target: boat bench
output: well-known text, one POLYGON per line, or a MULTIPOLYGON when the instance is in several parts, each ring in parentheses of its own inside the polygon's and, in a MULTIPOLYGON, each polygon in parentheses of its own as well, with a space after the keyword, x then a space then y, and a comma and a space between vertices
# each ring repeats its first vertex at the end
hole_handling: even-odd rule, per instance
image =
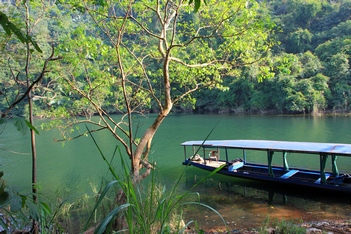
MULTIPOLYGON (((325 174, 325 178, 328 179, 331 175, 332 174, 326 173, 325 174)), ((315 183, 320 184, 321 182, 321 178, 320 178, 316 180, 315 183)))
POLYGON ((238 169, 244 166, 244 163, 242 162, 236 162, 234 163, 228 167, 228 171, 234 172, 233 171, 238 169))
POLYGON ((299 170, 291 170, 281 176, 280 177, 280 178, 285 179, 287 179, 299 172, 299 170))

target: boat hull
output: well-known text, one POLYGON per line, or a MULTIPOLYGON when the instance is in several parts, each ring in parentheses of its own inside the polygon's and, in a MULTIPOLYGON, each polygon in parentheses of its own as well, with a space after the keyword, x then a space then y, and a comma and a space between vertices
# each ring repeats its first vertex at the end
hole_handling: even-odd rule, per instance
POLYGON ((272 167, 272 171, 270 174, 268 166, 259 164, 247 163, 238 168, 230 170, 225 161, 221 161, 214 163, 210 162, 208 163, 186 160, 182 163, 185 165, 189 165, 208 171, 213 171, 222 165, 222 168, 216 173, 228 176, 233 177, 256 180, 281 184, 286 185, 302 186, 308 188, 314 188, 336 192, 351 193, 351 181, 350 183, 346 181, 348 175, 339 175, 337 176, 330 173, 326 173, 327 180, 323 183, 321 180, 319 171, 296 169, 298 168, 291 168, 287 171, 282 167, 272 167))

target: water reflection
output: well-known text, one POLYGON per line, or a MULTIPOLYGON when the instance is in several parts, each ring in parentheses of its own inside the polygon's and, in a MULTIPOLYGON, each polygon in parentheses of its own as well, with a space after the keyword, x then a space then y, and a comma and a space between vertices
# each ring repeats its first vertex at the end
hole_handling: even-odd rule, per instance
MULTIPOLYGON (((182 114, 168 116, 158 131, 154 138, 152 150, 149 159, 153 162, 157 162, 157 172, 162 183, 170 187, 176 182, 183 172, 184 168, 181 164, 183 160, 183 149, 179 143, 189 140, 200 140, 205 138, 214 126, 218 124, 210 136, 211 140, 234 139, 254 139, 277 140, 351 143, 351 122, 349 117, 269 116, 207 115, 186 115, 182 114)), ((350 206, 350 201, 346 198, 339 195, 318 193, 314 191, 302 192, 297 189, 285 188, 249 181, 216 176, 197 186, 194 191, 200 192, 201 201, 213 207, 223 215, 233 229, 260 225, 267 216, 274 218, 324 219, 349 218, 350 206)), ((111 178, 106 164, 99 153, 91 138, 86 137, 63 144, 52 142, 59 137, 59 131, 54 130, 46 132, 42 130, 37 138, 38 154, 38 181, 46 193, 50 191, 64 190, 71 196, 78 197, 86 193, 92 193, 91 184, 99 186, 102 178, 111 178)), ((1 169, 5 173, 3 178, 10 187, 14 186, 30 192, 31 160, 28 134, 23 137, 10 123, 0 135, 0 146, 7 149, 1 152, 0 159, 1 169), (23 154, 13 154, 13 150, 23 154)), ((209 225, 223 225, 217 215, 207 209, 199 207, 193 208, 189 207, 187 217, 195 217, 200 221, 209 225)), ((112 158, 117 141, 107 133, 99 132, 94 135, 105 155, 112 158)), ((184 183, 179 183, 187 190, 209 173, 194 169, 189 167, 184 183)), ((289 166, 319 167, 307 157, 302 156, 295 159, 289 157, 289 166)), ((339 171, 349 173, 351 168, 351 160, 343 157, 338 157, 339 171)), ((151 124, 154 116, 148 118, 140 118, 140 133, 151 124)), ((120 161, 117 157, 115 162, 117 171, 120 161)), ((277 156, 277 163, 281 163, 281 157, 277 156)), ((40 120, 36 126, 40 127, 40 120)))
MULTIPOLYGON (((276 219, 310 221, 345 219, 350 218, 350 214, 351 202, 348 198, 347 194, 321 192, 320 190, 306 189, 299 187, 292 187, 249 180, 236 178, 229 178, 225 176, 217 175, 206 179, 193 190, 200 194, 202 202, 212 207, 216 210, 225 218, 230 229, 257 228, 267 219, 273 220, 276 219)), ((198 222, 201 227, 223 227, 223 223, 216 213, 201 207, 193 208, 189 207, 186 214, 187 218, 198 222)), ((207 176, 206 172, 203 172, 195 168, 189 168, 186 174, 186 178, 185 189, 190 189, 198 182, 207 176)))

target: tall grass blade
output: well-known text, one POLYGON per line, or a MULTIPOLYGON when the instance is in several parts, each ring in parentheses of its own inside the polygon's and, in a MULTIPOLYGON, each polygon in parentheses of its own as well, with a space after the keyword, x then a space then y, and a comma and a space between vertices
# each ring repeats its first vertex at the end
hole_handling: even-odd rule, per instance
POLYGON ((223 216, 216 210, 210 206, 207 205, 203 203, 197 202, 186 202, 181 205, 184 205, 193 204, 202 206, 208 209, 209 209, 214 212, 220 217, 224 224, 227 229, 228 229, 227 224, 223 216))
POLYGON ((104 219, 100 224, 96 230, 95 231, 96 234, 101 234, 106 233, 106 228, 116 216, 118 213, 119 212, 125 209, 131 205, 129 204, 124 204, 122 205, 117 207, 110 212, 104 219))
MULTIPOLYGON (((205 142, 210 136, 218 124, 220 120, 217 121, 217 122, 206 137, 205 138, 200 147, 198 148, 193 156, 197 154, 197 153, 201 148, 204 144, 205 142)), ((176 182, 175 186, 174 186, 172 191, 171 194, 174 194, 175 190, 178 186, 180 182, 182 177, 184 176, 185 172, 185 171, 184 169, 180 176, 176 182)), ((210 177, 213 173, 214 174, 219 171, 219 170, 223 168, 221 167, 220 166, 217 170, 213 171, 214 172, 210 174, 210 177)), ((204 180, 199 181, 201 182, 204 180)), ((195 184, 197 185, 200 183, 195 184)), ((186 165, 189 166, 189 165, 190 164, 186 165)))
POLYGON ((194 223, 194 220, 192 220, 190 221, 184 225, 184 227, 178 232, 181 233, 185 233, 186 228, 187 229, 190 224, 194 223))
POLYGON ((94 215, 94 213, 97 208, 100 204, 106 195, 107 191, 115 184, 120 182, 116 180, 113 181, 111 181, 104 189, 100 195, 93 209, 93 210, 90 215, 86 222, 85 227, 84 229, 86 230, 88 226, 89 222, 90 222, 94 215))
MULTIPOLYGON (((208 175, 196 183, 190 190, 183 194, 176 197, 178 198, 176 202, 169 204, 168 209, 165 216, 164 215, 164 220, 161 222, 163 223, 165 222, 170 213, 175 207, 177 205, 178 205, 181 200, 185 197, 197 186, 205 180, 213 175, 226 166, 224 164, 213 171, 208 175)), ((180 176, 177 180, 171 191, 170 196, 172 196, 176 193, 176 189, 177 189, 179 185, 181 180, 185 173, 185 171, 184 169, 180 176)), ((218 120, 217 122, 210 131, 205 138, 202 143, 196 151, 193 156, 197 154, 197 153, 201 148, 212 133, 213 132, 220 121, 218 120)), ((186 165, 189 166, 190 164, 186 165)))
POLYGON ((107 159, 103 153, 101 149, 98 145, 96 141, 88 127, 85 125, 89 134, 92 138, 94 143, 103 159, 105 160, 108 165, 110 171, 115 178, 116 179, 118 179, 118 177, 114 170, 112 166, 107 159))
POLYGON ((193 156, 195 156, 204 144, 206 141, 210 136, 215 129, 218 124, 219 124, 220 120, 218 120, 216 124, 214 126, 210 131, 203 141, 201 145, 202 146, 199 146, 197 150, 195 152, 193 156))
POLYGON ((0 224, 3 229, 4 233, 10 233, 10 232, 7 225, 1 217, 0 219, 0 224))
MULTIPOLYGON (((151 230, 155 231, 156 230, 161 233, 169 233, 170 229, 170 225, 168 223, 172 214, 179 205, 192 204, 201 205, 213 211, 218 214, 226 225, 224 218, 214 209, 200 202, 199 197, 197 202, 191 202, 180 204, 183 199, 192 192, 193 189, 205 180, 213 175, 223 168, 225 165, 218 168, 196 183, 192 188, 181 195, 176 195, 177 189, 186 170, 184 170, 169 193, 167 192, 165 187, 159 189, 154 182, 154 175, 152 172, 152 179, 149 189, 150 194, 144 198, 139 186, 134 184, 131 172, 131 170, 126 163, 118 146, 114 149, 113 158, 118 152, 121 157, 122 174, 124 173, 124 178, 122 179, 117 176, 117 174, 112 166, 112 160, 109 162, 98 145, 90 130, 86 127, 100 153, 104 161, 108 164, 109 170, 116 179, 108 184, 104 189, 97 200, 92 213, 90 215, 86 223, 85 230, 92 219, 95 212, 110 188, 117 183, 119 184, 125 196, 126 200, 125 204, 119 206, 113 209, 101 222, 97 228, 95 233, 108 233, 111 223, 118 213, 123 210, 127 210, 121 214, 125 216, 128 227, 127 232, 132 233, 150 233, 151 230)), ((196 154, 204 144, 219 123, 219 120, 205 138, 201 146, 197 149, 196 154)), ((195 221, 191 221, 184 227, 179 227, 183 231, 179 230, 181 234, 189 224, 195 221)), ((119 230, 122 232, 127 230, 119 230)))

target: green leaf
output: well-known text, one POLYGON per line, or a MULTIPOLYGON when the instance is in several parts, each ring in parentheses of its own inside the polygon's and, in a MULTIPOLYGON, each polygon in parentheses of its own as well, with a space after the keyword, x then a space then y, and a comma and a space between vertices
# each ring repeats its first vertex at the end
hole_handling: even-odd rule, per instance
POLYGON ((100 195, 98 200, 97 200, 92 212, 91 213, 88 219, 87 220, 85 227, 85 229, 87 228, 89 223, 93 216, 95 211, 105 197, 107 192, 108 192, 108 191, 114 184, 119 183, 120 183, 119 181, 115 180, 113 181, 111 181, 104 189, 100 195))
POLYGON ((27 131, 28 127, 27 129, 27 124, 25 119, 23 118, 18 117, 14 117, 14 124, 16 127, 18 131, 22 133, 22 135, 25 135, 27 131))
POLYGON ((195 0, 194 12, 198 12, 199 9, 201 4, 201 0, 195 0))
POLYGON ((0 219, 0 224, 5 230, 4 229, 5 232, 3 233, 10 233, 10 230, 8 228, 8 224, 3 221, 3 219, 0 219))
POLYGON ((12 197, 11 195, 10 204, 10 208, 11 212, 15 212, 13 213, 20 211, 23 206, 23 199, 22 197, 15 194, 14 193, 12 197))
POLYGON ((34 47, 38 52, 42 53, 42 51, 36 42, 29 36, 28 37, 28 41, 31 42, 34 47))
POLYGON ((19 40, 23 43, 30 42, 38 52, 42 53, 42 51, 39 47, 37 43, 29 36, 27 35, 23 35, 20 29, 16 27, 13 23, 10 22, 6 14, 0 11, 0 23, 7 35, 11 35, 13 33, 16 35, 19 40))
POLYGON ((130 204, 126 203, 128 204, 124 204, 113 209, 102 221, 95 232, 95 233, 100 234, 106 233, 106 228, 110 223, 116 216, 117 214, 130 206, 130 204))
POLYGON ((6 123, 8 121, 4 118, 0 118, 0 125, 6 123))
POLYGON ((30 217, 37 221, 41 220, 40 219, 40 215, 38 207, 35 203, 31 202, 28 202, 27 205, 29 209, 29 211, 30 217))
POLYGON ((10 22, 7 16, 7 15, 0 11, 0 23, 5 31, 7 35, 11 35, 11 32, 13 32, 22 43, 25 43, 27 41, 26 38, 21 32, 14 24, 10 22))
POLYGON ((29 121, 25 120, 27 126, 37 134, 39 135, 39 132, 29 121))
POLYGON ((107 2, 103 0, 96 0, 96 4, 95 2, 96 5, 105 6, 107 5, 107 2))
POLYGON ((44 202, 40 202, 41 208, 43 212, 47 215, 50 215, 52 211, 51 210, 48 204, 44 202))

